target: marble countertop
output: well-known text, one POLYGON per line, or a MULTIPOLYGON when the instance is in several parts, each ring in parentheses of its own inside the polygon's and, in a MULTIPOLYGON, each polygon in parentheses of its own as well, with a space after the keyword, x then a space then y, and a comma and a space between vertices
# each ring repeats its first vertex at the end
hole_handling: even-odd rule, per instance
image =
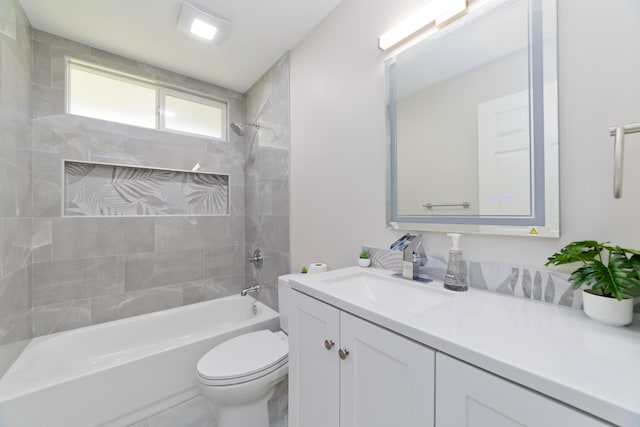
MULTIPOLYGON (((633 324, 626 327, 613 327, 600 324, 586 317, 583 311, 471 288, 468 292, 454 292, 443 289, 442 281, 419 285, 435 292, 452 295, 443 302, 420 313, 411 313, 342 292, 322 281, 344 275, 365 271, 358 266, 319 274, 291 276, 292 288, 459 359, 535 390, 615 424, 623 426, 640 426, 640 317, 636 316, 633 324)), ((390 276, 393 272, 370 268, 365 272, 377 275, 390 276)))

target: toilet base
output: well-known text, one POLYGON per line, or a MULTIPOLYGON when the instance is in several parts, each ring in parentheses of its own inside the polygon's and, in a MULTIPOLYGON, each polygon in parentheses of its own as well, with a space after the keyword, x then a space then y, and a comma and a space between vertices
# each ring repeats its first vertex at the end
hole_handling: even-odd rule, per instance
POLYGON ((270 427, 268 408, 268 403, 272 396, 275 388, 261 399, 254 401, 232 406, 218 407, 212 404, 212 408, 217 421, 217 427, 237 427, 241 426, 260 427, 270 427))
POLYGON ((273 372, 261 378, 244 383, 225 386, 210 386, 203 382, 207 380, 200 379, 199 386, 203 395, 207 399, 217 421, 217 427, 270 427, 269 418, 268 403, 275 393, 280 383, 287 381, 288 363, 273 372))

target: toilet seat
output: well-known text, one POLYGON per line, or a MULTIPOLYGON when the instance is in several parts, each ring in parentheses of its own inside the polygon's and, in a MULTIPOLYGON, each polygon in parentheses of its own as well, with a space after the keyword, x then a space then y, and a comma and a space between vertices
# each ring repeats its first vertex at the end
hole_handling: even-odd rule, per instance
POLYGON ((211 386, 219 386, 243 383, 265 376, 277 370, 288 363, 288 340, 286 334, 280 331, 275 333, 269 330, 262 330, 242 335, 231 339, 213 348, 200 359, 197 365, 197 373, 202 383, 211 386))

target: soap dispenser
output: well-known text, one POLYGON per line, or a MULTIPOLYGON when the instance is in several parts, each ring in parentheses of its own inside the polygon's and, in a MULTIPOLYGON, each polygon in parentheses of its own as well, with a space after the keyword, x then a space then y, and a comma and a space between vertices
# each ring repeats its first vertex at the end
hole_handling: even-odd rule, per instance
POLYGON ((444 282, 444 288, 455 291, 467 291, 468 289, 466 264, 463 258, 462 250, 460 248, 460 242, 461 234, 455 233, 448 233, 447 235, 451 237, 452 241, 452 245, 449 252, 449 257, 448 266, 444 282))

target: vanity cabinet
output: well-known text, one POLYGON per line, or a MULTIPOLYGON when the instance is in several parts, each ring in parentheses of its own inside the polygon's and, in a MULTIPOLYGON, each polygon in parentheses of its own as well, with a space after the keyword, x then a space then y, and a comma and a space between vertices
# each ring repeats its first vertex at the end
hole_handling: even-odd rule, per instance
POLYGON ((610 425, 547 397, 441 353, 436 354, 436 426, 459 427, 564 427, 569 426, 592 427, 610 426, 610 425))
POLYGON ((289 321, 289 423, 291 427, 320 427, 339 426, 339 407, 340 365, 336 346, 339 340, 339 310, 331 306, 305 296, 295 291, 291 291, 289 321))
POLYGON ((435 352, 427 347, 301 293, 293 290, 289 323, 289 394, 290 398, 289 419, 291 427, 386 427, 390 426, 417 427, 434 426, 434 384, 435 352))

